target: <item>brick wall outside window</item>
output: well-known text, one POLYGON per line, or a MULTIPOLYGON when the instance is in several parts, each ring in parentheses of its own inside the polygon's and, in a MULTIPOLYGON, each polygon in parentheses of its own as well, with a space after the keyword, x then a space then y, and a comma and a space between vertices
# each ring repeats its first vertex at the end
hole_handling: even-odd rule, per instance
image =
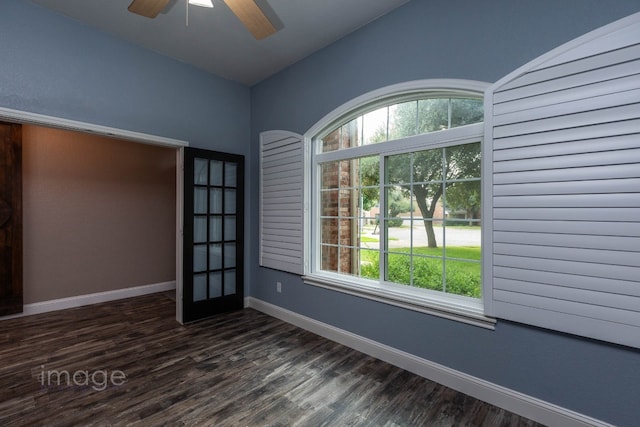
MULTIPOLYGON (((321 216, 330 218, 322 221, 321 230, 323 244, 321 259, 321 270, 345 273, 357 273, 357 251, 350 247, 358 247, 357 220, 357 206, 352 199, 355 193, 353 189, 357 184, 357 174, 355 162, 348 160, 343 161, 325 163, 322 168, 321 188, 325 190, 321 198, 321 216)), ((323 138, 323 151, 331 151, 350 147, 354 140, 344 128, 340 128, 323 138)))

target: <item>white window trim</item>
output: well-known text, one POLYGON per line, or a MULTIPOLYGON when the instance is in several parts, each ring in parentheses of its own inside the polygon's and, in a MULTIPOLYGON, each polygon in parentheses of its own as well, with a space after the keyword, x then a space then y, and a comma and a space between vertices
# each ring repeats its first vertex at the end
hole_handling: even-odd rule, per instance
MULTIPOLYGON (((314 271, 319 255, 315 249, 318 231, 314 229, 312 217, 316 214, 309 207, 317 205, 317 194, 313 193, 313 183, 316 170, 312 165, 320 161, 328 161, 346 156, 357 157, 380 153, 381 144, 358 147, 331 153, 314 154, 313 139, 337 125, 339 120, 344 120, 346 115, 383 104, 387 98, 424 92, 425 96, 482 95, 490 84, 476 81, 451 79, 430 79, 406 82, 385 87, 365 94, 346 103, 329 113, 304 134, 305 177, 304 206, 304 283, 317 286, 400 307, 433 315, 493 330, 497 320, 484 314, 483 300, 417 289, 392 283, 386 283, 360 278, 356 280, 349 280, 342 275, 319 271, 314 271)), ((405 153, 427 148, 433 148, 462 143, 482 141, 484 125, 480 123, 439 132, 406 138, 400 142, 392 141, 385 151, 385 155, 405 153)), ((483 254, 489 249, 483 232, 483 254)), ((488 288, 483 282, 483 295, 488 288)))

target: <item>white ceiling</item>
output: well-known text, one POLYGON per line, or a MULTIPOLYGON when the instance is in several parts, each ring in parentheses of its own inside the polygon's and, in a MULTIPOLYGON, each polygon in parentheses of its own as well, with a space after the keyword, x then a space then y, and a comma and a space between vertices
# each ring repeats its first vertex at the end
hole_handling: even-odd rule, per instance
POLYGON ((214 0, 214 9, 189 6, 189 25, 186 26, 186 0, 172 0, 166 10, 153 20, 128 12, 127 8, 132 0, 30 0, 33 2, 152 50, 190 64, 222 77, 248 85, 253 85, 405 3, 410 0, 264 0, 278 18, 283 28, 266 39, 259 41, 253 38, 222 0, 214 0))

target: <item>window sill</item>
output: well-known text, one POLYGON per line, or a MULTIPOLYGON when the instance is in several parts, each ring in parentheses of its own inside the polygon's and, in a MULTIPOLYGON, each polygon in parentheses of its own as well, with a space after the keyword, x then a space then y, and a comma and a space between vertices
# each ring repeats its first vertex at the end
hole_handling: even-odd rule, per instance
POLYGON ((314 274, 303 276, 303 281, 307 284, 341 292, 408 309, 429 314, 492 330, 495 329, 496 319, 484 315, 481 301, 469 298, 453 295, 432 295, 427 291, 409 288, 400 285, 388 284, 382 285, 374 281, 361 280, 357 281, 349 281, 335 275, 327 274, 314 274))

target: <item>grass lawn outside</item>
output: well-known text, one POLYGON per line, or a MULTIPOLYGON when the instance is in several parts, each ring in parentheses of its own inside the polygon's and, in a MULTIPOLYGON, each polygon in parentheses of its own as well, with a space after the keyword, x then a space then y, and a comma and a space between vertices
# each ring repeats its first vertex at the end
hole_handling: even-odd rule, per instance
MULTIPOLYGON (((410 248, 394 248, 392 253, 388 254, 388 280, 397 283, 455 294, 478 298, 481 296, 481 247, 472 246, 463 246, 459 247, 446 247, 445 269, 443 269, 443 248, 413 247, 413 256, 410 255, 410 248), (443 270, 446 275, 446 286, 443 286, 443 270), (413 278, 411 273, 413 268, 413 278)), ((361 275, 375 280, 379 279, 379 251, 361 251, 361 275)))
MULTIPOLYGON (((361 242, 368 243, 374 243, 379 242, 379 239, 374 237, 367 236, 361 235, 360 240, 361 242)), ((396 241, 400 240, 398 238, 390 237, 386 239, 390 241, 396 241)))
POLYGON ((377 238, 366 236, 362 235, 364 236, 360 236, 360 241, 363 242, 368 243, 372 243, 379 242, 379 239, 377 238))

